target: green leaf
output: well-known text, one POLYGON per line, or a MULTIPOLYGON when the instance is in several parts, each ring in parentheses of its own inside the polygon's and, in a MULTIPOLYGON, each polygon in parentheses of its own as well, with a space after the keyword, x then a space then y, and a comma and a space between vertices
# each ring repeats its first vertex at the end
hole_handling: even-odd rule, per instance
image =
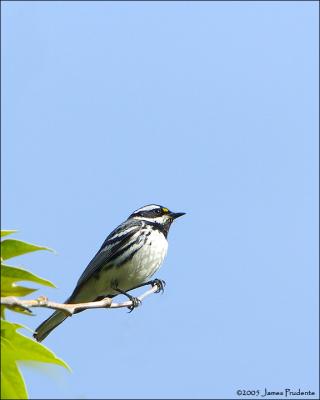
POLYGON ((11 323, 5 320, 1 320, 1 334, 5 338, 9 338, 14 350, 15 358, 17 361, 21 360, 28 361, 26 360, 34 361, 57 364, 66 368, 71 371, 70 367, 62 360, 59 358, 51 351, 43 345, 17 332, 17 329, 24 328, 29 330, 30 329, 19 324, 11 323))
MULTIPOLYGON (((32 293, 38 289, 21 286, 16 285, 16 282, 23 281, 29 281, 41 284, 47 286, 52 287, 56 287, 53 283, 30 272, 24 269, 16 267, 6 265, 2 264, 0 269, 1 275, 1 297, 12 296, 22 297, 32 293)), ((17 311, 17 309, 9 308, 13 311, 17 311)))
POLYGON ((1 242, 1 255, 3 260, 4 260, 24 254, 35 251, 44 250, 53 251, 53 250, 47 247, 41 246, 36 245, 18 240, 14 239, 7 239, 1 242))
POLYGON ((41 284, 42 285, 51 287, 55 288, 54 284, 48 280, 40 277, 22 268, 20 268, 3 264, 1 266, 1 279, 6 278, 12 280, 13 282, 24 281, 29 281, 41 284))
POLYGON ((15 361, 12 347, 9 340, 7 340, 1 337, 1 395, 1 399, 27 399, 28 396, 24 380, 21 374, 15 361))
POLYGON ((1 297, 13 296, 20 297, 27 296, 27 295, 32 293, 38 289, 34 289, 21 286, 16 286, 9 281, 5 279, 1 279, 1 297))
POLYGON ((21 307, 15 306, 5 306, 5 308, 10 310, 11 311, 26 315, 27 316, 35 316, 35 315, 31 310, 33 309, 29 309, 30 311, 22 309, 21 307))
POLYGON ((15 355, 14 336, 19 325, 10 323, 6 321, 1 320, 1 399, 27 399, 28 397, 25 384, 22 376, 16 363, 15 355))
POLYGON ((17 332, 17 330, 23 327, 22 325, 11 323, 1 319, 1 399, 8 399, 12 398, 19 399, 27 399, 27 394, 23 379, 19 369, 17 366, 17 362, 22 361, 33 361, 51 363, 62 366, 71 371, 69 366, 43 345, 17 332))
POLYGON ((0 234, 1 237, 12 234, 13 233, 18 232, 15 230, 2 230, 1 229, 0 234))

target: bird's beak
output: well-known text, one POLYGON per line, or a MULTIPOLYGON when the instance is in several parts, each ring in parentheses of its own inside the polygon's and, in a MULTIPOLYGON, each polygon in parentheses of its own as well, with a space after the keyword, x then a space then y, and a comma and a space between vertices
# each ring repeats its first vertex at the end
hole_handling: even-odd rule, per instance
POLYGON ((173 219, 175 219, 184 215, 186 214, 183 212, 173 213, 175 212, 170 212, 170 217, 173 219))

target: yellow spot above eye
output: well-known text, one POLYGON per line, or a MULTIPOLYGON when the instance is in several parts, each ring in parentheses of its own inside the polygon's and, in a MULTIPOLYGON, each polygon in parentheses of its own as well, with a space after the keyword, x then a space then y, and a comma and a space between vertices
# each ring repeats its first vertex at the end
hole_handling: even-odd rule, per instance
POLYGON ((162 210, 164 213, 168 213, 169 212, 168 208, 163 207, 162 210))

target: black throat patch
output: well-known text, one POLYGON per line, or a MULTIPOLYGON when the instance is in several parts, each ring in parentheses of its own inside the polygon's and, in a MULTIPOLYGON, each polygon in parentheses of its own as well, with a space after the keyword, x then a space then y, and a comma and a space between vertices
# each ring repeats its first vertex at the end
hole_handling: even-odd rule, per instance
POLYGON ((157 230, 161 232, 167 238, 168 233, 171 225, 172 221, 168 221, 168 222, 164 224, 160 224, 155 222, 147 221, 143 221, 146 223, 151 226, 155 230, 157 230))

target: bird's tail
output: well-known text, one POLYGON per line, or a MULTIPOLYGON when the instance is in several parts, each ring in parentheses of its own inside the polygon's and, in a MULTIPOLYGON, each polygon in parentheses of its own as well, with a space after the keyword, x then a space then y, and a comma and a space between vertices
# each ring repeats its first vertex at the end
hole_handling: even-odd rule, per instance
POLYGON ((51 316, 38 326, 38 327, 33 335, 35 339, 39 342, 40 342, 46 338, 51 332, 53 330, 59 325, 68 317, 64 312, 60 311, 55 311, 51 316))

